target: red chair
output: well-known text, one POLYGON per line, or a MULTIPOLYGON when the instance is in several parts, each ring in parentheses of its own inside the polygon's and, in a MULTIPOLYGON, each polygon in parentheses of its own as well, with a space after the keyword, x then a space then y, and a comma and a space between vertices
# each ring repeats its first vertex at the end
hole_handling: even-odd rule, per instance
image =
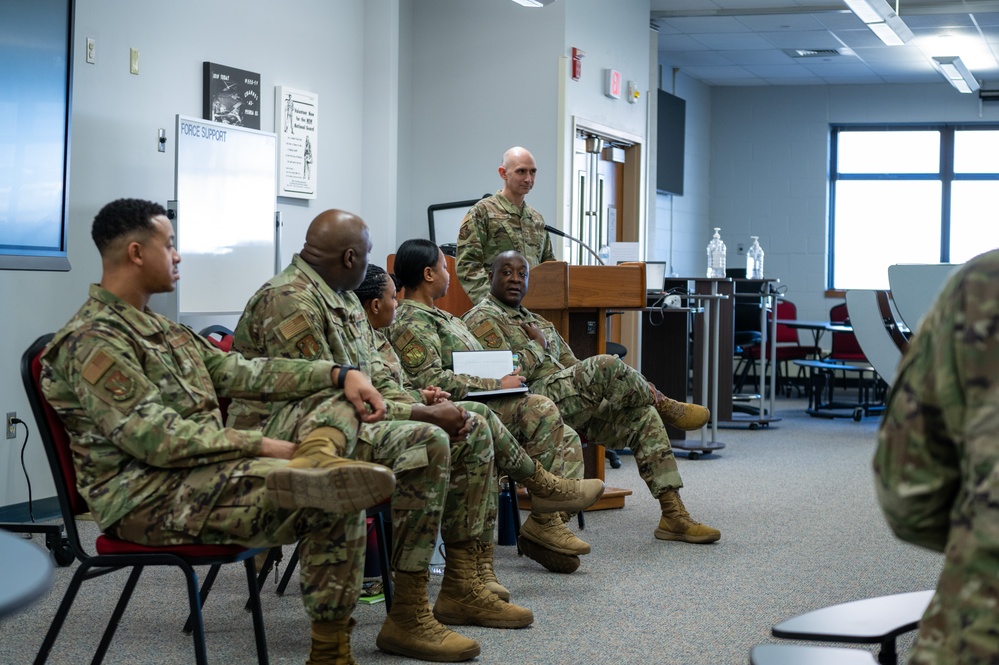
POLYGON ((210 571, 199 596, 197 575, 193 566, 207 565, 216 571, 221 564, 243 563, 249 590, 258 662, 263 665, 269 662, 262 614, 254 564, 254 555, 267 550, 246 548, 236 545, 192 545, 153 547, 139 545, 102 534, 95 541, 96 556, 83 548, 75 518, 89 510, 77 487, 69 437, 59 417, 45 399, 40 387, 41 353, 54 335, 48 334, 40 337, 24 352, 21 362, 22 379, 52 472, 69 545, 80 564, 74 574, 35 660, 36 665, 46 661, 83 581, 125 569, 131 571, 92 660, 95 665, 102 662, 144 567, 149 566, 173 566, 181 569, 185 577, 194 635, 195 662, 199 665, 207 663, 202 607, 214 578, 210 571))
MULTIPOLYGON (((822 353, 820 347, 801 345, 798 330, 787 325, 778 323, 776 327, 776 345, 774 353, 778 362, 777 371, 777 387, 780 391, 783 383, 788 377, 788 361, 816 358, 822 353)), ((761 356, 761 349, 759 343, 751 346, 744 347, 740 363, 745 362, 736 390, 741 392, 742 384, 751 372, 755 377, 755 367, 761 356)), ((777 320, 792 320, 797 319, 796 305, 792 302, 787 300, 780 300, 777 304, 777 320)), ((772 315, 768 310, 766 324, 770 325, 772 315)), ((769 356, 771 350, 768 342, 767 353, 769 362, 774 361, 769 356)))
MULTIPOLYGON (((869 362, 862 350, 853 332, 832 332, 831 351, 826 360, 842 362, 869 362)), ((831 308, 829 318, 831 323, 842 323, 849 324, 849 317, 846 303, 841 303, 831 308)))

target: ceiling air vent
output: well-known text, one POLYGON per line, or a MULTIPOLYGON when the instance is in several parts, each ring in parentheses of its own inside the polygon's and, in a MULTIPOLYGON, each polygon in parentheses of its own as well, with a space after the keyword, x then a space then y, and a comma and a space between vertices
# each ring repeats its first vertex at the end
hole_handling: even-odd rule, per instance
POLYGON ((819 58, 840 57, 854 54, 850 49, 844 48, 842 49, 784 49, 784 52, 791 57, 796 59, 819 58))

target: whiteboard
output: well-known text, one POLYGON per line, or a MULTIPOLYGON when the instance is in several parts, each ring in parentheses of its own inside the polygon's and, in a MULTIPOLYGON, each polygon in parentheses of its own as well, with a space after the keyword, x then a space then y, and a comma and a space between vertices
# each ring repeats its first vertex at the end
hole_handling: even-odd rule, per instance
POLYGON ((277 182, 275 134, 177 115, 175 191, 177 203, 176 240, 181 259, 178 291, 178 310, 181 316, 194 313, 241 313, 249 299, 261 285, 275 274, 276 256, 276 230, 275 217, 277 182))

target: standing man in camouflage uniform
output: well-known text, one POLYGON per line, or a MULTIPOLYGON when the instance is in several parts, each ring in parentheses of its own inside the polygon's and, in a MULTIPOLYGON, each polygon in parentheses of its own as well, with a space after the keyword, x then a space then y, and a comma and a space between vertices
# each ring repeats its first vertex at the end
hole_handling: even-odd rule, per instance
POLYGON ((94 219, 92 234, 103 261, 101 284, 91 286, 89 299, 52 341, 42 356, 42 390, 70 434, 78 487, 101 531, 141 545, 224 544, 264 547, 301 541, 301 583, 304 606, 312 622, 311 665, 354 662, 344 658, 341 647, 359 591, 364 552, 363 509, 387 499, 395 483, 386 467, 332 457, 328 443, 332 437, 353 445, 360 420, 373 423, 384 416, 383 400, 363 374, 335 364, 282 360, 250 360, 220 351, 188 329, 146 308, 152 294, 172 291, 179 276, 171 224, 160 204, 125 198, 106 205, 94 219), (237 394, 282 401, 301 415, 292 441, 275 426, 256 432, 223 427, 217 397, 237 394), (359 523, 359 538, 350 536, 355 523, 359 523), (332 561, 347 561, 346 569, 333 565, 332 561))
POLYGON ((946 554, 935 595, 921 621, 910 663, 922 665, 951 665, 999 662, 999 622, 996 605, 999 600, 999 432, 996 425, 999 405, 999 250, 990 251, 969 261, 952 276, 924 318, 900 364, 880 428, 873 465, 879 501, 889 524, 898 538, 946 554))
MULTIPOLYGON (((362 427, 355 456, 388 464, 395 470, 397 483, 393 500, 393 563, 397 594, 378 638, 378 647, 391 653, 432 660, 464 660, 479 654, 479 645, 441 626, 434 615, 445 623, 511 627, 528 626, 534 618, 530 611, 507 603, 486 590, 476 575, 463 575, 462 565, 470 562, 473 571, 487 541, 492 544, 492 525, 495 519, 494 442, 489 428, 482 418, 447 400, 419 403, 389 375, 374 352, 374 342, 361 305, 351 291, 363 280, 371 244, 367 227, 359 217, 341 210, 328 210, 315 218, 308 230, 304 247, 283 272, 260 288, 248 304, 235 332, 234 348, 250 357, 265 356, 331 360, 360 367, 384 392, 388 420, 362 427), (444 581, 433 615, 429 610, 427 595, 428 569, 439 527, 448 553, 444 581)), ((238 403, 233 406, 238 414, 255 410, 257 405, 238 403)), ((522 458, 534 465, 517 447, 522 458)))
POLYGON ((468 211, 461 224, 457 245, 456 270, 461 285, 474 303, 481 302, 489 292, 488 268, 492 258, 502 251, 516 250, 525 256, 532 265, 555 260, 552 243, 541 214, 524 201, 534 185, 537 169, 533 154, 521 147, 512 147, 504 153, 498 172, 505 185, 495 194, 479 201, 468 211))
MULTIPOLYGON (((460 400, 473 390, 497 390, 523 386, 524 378, 513 373, 498 380, 454 373, 451 352, 482 349, 479 344, 458 318, 436 307, 433 301, 447 293, 449 281, 444 255, 433 242, 423 239, 410 239, 401 244, 395 258, 394 270, 405 290, 405 300, 399 307, 397 320, 388 329, 387 335, 400 358, 410 381, 418 387, 438 386, 460 400)), ((540 395, 491 396, 486 403, 522 445, 530 457, 554 474, 566 478, 583 478, 581 444, 578 435, 566 425, 552 401, 540 395)), ((521 529, 520 547, 523 552, 553 572, 571 573, 579 567, 579 556, 589 553, 591 547, 567 529, 568 511, 532 513, 521 529)))
POLYGON ((616 448, 629 447, 634 453, 640 474, 654 497, 660 501, 662 515, 653 535, 660 540, 679 540, 692 543, 710 543, 720 539, 720 531, 692 520, 677 493, 682 482, 663 422, 688 430, 701 428, 709 417, 705 407, 675 401, 665 396, 640 374, 615 356, 603 354, 578 360, 551 323, 535 315, 520 304, 528 289, 529 265, 519 252, 509 251, 496 256, 490 271, 491 293, 464 316, 465 324, 486 349, 510 349, 519 355, 522 374, 533 392, 547 396, 555 402, 567 423, 588 433, 592 439, 606 442, 616 448))

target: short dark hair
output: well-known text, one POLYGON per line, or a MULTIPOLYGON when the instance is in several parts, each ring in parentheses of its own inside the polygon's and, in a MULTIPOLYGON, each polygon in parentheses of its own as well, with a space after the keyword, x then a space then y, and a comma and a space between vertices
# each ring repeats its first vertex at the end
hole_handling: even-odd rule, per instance
POLYGON ((122 198, 108 203, 95 216, 92 228, 92 237, 99 251, 103 256, 107 249, 114 241, 123 236, 136 231, 151 232, 154 228, 151 217, 167 214, 163 206, 157 203, 139 199, 126 199, 122 198))
POLYGON ((414 288, 423 282, 423 272, 425 268, 435 266, 438 262, 440 250, 436 244, 426 239, 411 239, 403 242, 396 254, 394 266, 394 272, 404 288, 414 288))
POLYGON ((368 264, 364 280, 354 291, 363 306, 375 299, 381 298, 384 294, 388 281, 388 277, 385 270, 379 266, 372 264, 368 264))

